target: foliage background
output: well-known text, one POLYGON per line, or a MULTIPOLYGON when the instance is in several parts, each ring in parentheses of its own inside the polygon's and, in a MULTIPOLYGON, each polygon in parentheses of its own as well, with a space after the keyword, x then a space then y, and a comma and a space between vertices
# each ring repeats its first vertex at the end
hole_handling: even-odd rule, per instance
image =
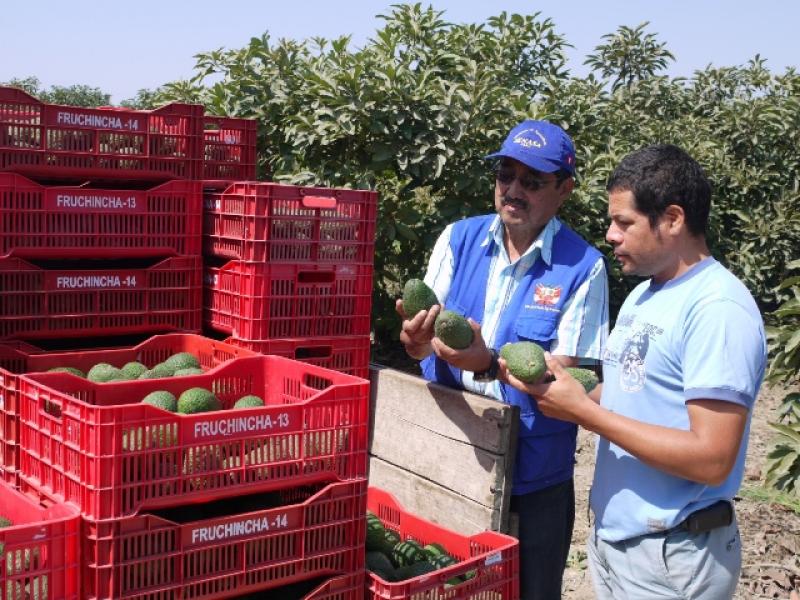
MULTIPOLYGON (((364 48, 351 49, 348 38, 272 41, 266 33, 240 49, 219 49, 198 54, 194 78, 170 83, 157 90, 145 90, 126 104, 143 107, 170 100, 200 101, 217 114, 258 118, 261 124, 259 143, 261 177, 292 182, 378 189, 381 197, 376 240, 374 311, 375 359, 389 363, 401 360, 395 349, 399 323, 392 306, 403 281, 422 274, 434 241, 446 224, 462 217, 492 211, 492 183, 484 156, 498 148, 510 127, 527 117, 553 120, 568 130, 576 143, 580 185, 562 214, 569 224, 608 255, 605 180, 624 154, 650 143, 673 143, 685 148, 703 164, 715 186, 710 242, 715 255, 744 280, 766 314, 791 298, 791 289, 781 285, 800 247, 800 103, 800 75, 793 69, 774 75, 757 55, 747 65, 705 69, 684 80, 660 75, 674 57, 645 23, 611 32, 586 60, 593 72, 587 77, 572 77, 563 54, 568 44, 548 18, 502 13, 479 24, 448 24, 443 13, 417 5, 396 5, 364 48)), ((610 259, 612 316, 635 281, 624 279, 610 259)))
MULTIPOLYGON (((662 75, 672 58, 667 46, 643 24, 609 33, 585 62, 593 70, 588 77, 574 77, 567 68, 564 51, 568 44, 550 21, 538 15, 499 14, 478 24, 450 24, 443 13, 419 4, 395 5, 375 35, 361 48, 352 48, 349 38, 274 41, 265 33, 242 48, 209 50, 198 54, 193 78, 142 91, 122 105, 147 108, 169 101, 201 102, 213 113, 259 119, 259 173, 261 178, 340 187, 374 188, 381 194, 376 243, 373 322, 375 361, 398 365, 404 359, 396 341, 400 323, 392 307, 404 280, 422 275, 432 244, 445 225, 462 217, 492 211, 492 182, 484 156, 498 148, 508 129, 526 117, 549 119, 569 130, 578 150, 579 187, 561 214, 572 227, 610 256, 604 237, 606 222, 605 180, 624 154, 650 143, 674 143, 687 149, 706 169, 715 186, 710 242, 714 254, 746 282, 774 329, 773 336, 790 331, 793 348, 780 359, 795 367, 779 376, 796 379, 800 337, 792 320, 773 312, 794 297, 788 270, 800 247, 800 109, 800 76, 793 68, 776 75, 758 55, 745 65, 704 69, 685 79, 662 75)), ((89 86, 43 89, 34 77, 13 81, 47 101, 91 106, 108 104, 108 95, 89 86)), ((609 260, 612 316, 635 281, 622 277, 614 260, 609 260)))

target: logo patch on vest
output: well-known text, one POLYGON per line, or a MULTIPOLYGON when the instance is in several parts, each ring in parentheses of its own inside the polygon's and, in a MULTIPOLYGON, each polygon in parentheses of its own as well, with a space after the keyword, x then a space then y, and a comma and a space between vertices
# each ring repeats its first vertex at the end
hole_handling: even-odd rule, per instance
POLYGON ((557 304, 561 296, 562 290, 562 286, 548 286, 537 282, 534 292, 534 302, 539 305, 550 306, 557 304))

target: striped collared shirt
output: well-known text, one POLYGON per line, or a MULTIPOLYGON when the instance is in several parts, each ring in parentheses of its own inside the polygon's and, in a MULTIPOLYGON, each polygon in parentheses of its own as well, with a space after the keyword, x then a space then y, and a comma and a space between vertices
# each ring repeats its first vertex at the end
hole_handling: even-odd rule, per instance
MULTIPOLYGON (((577 357, 586 365, 599 360, 608 334, 608 284, 604 261, 601 257, 594 266, 589 277, 564 304, 557 328, 557 334, 549 350, 553 354, 577 357)), ((503 241, 503 225, 498 215, 492 223, 481 247, 493 246, 486 292, 484 316, 480 331, 488 347, 493 347, 501 315, 510 302, 525 272, 539 259, 550 265, 553 240, 562 223, 555 217, 550 220, 530 247, 514 263, 510 260, 503 241)), ((450 245, 452 223, 442 233, 436 243, 430 258, 425 280, 445 306, 453 277, 454 257, 450 245)), ((501 387, 498 382, 474 382, 472 372, 462 371, 462 383, 467 390, 502 399, 501 387)))

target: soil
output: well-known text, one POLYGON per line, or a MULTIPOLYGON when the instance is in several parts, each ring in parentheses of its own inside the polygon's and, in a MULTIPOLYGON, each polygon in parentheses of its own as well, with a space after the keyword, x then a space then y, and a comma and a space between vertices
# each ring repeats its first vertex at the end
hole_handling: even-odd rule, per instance
MULTIPOLYGON (((750 432, 745 478, 740 495, 734 498, 742 542, 742 571, 734 600, 777 599, 800 600, 800 514, 768 500, 745 493, 746 489, 758 490, 762 487, 767 453, 773 436, 767 422, 774 419, 775 411, 786 393, 786 389, 764 387, 757 401, 750 432)), ((564 578, 563 598, 567 600, 582 600, 595 597, 586 563, 586 540, 590 524, 587 503, 593 470, 594 448, 594 436, 582 430, 579 434, 577 461, 575 476, 576 494, 576 520, 569 563, 564 578)))

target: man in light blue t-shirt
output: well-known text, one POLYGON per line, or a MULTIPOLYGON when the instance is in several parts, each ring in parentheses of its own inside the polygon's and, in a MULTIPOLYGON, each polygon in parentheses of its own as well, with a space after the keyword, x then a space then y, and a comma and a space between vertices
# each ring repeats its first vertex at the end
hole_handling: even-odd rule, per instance
POLYGON ((710 255, 705 239, 712 189, 700 165, 675 145, 649 146, 626 157, 608 180, 610 226, 606 235, 625 274, 648 277, 625 299, 603 355, 603 384, 587 395, 560 364, 548 357, 551 382, 526 385, 509 375, 512 385, 534 396, 543 414, 576 423, 598 434, 595 476, 590 499, 596 525, 589 539, 589 563, 598 599, 731 599, 736 588, 741 562, 741 545, 731 502, 742 481, 752 408, 766 367, 766 343, 762 319, 754 300, 743 284, 710 255))

